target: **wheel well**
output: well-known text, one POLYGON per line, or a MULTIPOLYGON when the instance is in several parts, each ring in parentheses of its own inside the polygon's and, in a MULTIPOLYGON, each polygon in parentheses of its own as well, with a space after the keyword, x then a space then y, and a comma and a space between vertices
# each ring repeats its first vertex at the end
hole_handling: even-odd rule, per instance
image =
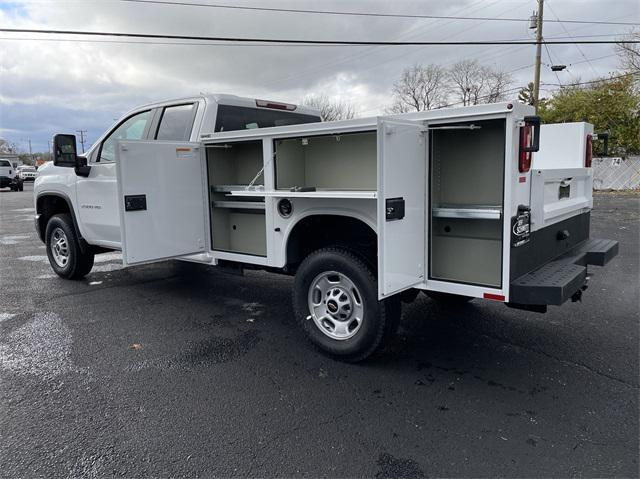
POLYGON ((376 269, 377 247, 377 236, 375 231, 363 221, 349 216, 329 215, 313 215, 302 219, 294 227, 288 238, 286 250, 286 262, 288 270, 295 271, 300 263, 312 252, 318 249, 329 246, 340 246, 348 249, 358 254, 369 263, 372 268, 376 269))
POLYGON ((56 195, 43 195, 38 197, 36 203, 36 212, 39 216, 38 225, 38 232, 40 237, 43 242, 45 241, 45 233, 47 224, 50 218, 56 214, 67 213, 71 214, 75 225, 75 219, 72 214, 71 209, 67 201, 63 197, 56 195))

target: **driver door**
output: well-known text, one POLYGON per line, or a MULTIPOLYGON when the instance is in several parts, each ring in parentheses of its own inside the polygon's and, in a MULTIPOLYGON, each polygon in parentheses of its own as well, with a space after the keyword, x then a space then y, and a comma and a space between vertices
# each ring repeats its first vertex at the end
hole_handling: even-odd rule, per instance
POLYGON ((118 140, 129 139, 144 139, 148 137, 152 121, 154 110, 146 110, 135 114, 127 118, 116 127, 91 154, 87 161, 91 168, 88 178, 77 176, 76 193, 78 208, 77 214, 82 230, 83 236, 89 243, 119 249, 121 245, 121 233, 117 194, 115 153, 118 140))

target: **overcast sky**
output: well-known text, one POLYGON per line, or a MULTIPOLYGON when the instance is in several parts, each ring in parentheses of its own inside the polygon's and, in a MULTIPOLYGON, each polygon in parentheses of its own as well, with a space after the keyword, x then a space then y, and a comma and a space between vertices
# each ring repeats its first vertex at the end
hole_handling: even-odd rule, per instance
MULTIPOLYGON (((0 137, 17 142, 23 151, 28 149, 26 139, 31 138, 34 151, 47 151, 47 141, 54 133, 87 130, 89 144, 127 110, 150 101, 214 91, 297 103, 306 93, 320 92, 355 103, 360 117, 381 114, 390 100, 390 89, 403 68, 420 62, 447 65, 468 57, 513 73, 516 86, 525 84, 533 78, 534 46, 405 46, 395 47, 196 45, 144 44, 149 40, 122 40, 102 38, 92 44, 75 37, 16 34, 2 33, 0 41, 0 137)), ((497 40, 534 38, 526 23, 509 22, 386 18, 249 11, 215 8, 134 3, 117 0, 50 0, 0 1, 0 25, 12 28, 36 28, 214 36, 347 40, 497 40)), ((388 13, 528 18, 537 5, 535 0, 224 0, 181 0, 185 2, 388 13)), ((640 22, 640 0, 545 0, 545 19, 640 22)), ((562 83, 578 77, 584 81, 616 71, 619 65, 611 45, 550 45, 551 62, 569 65, 567 70, 558 74, 562 83)), ((544 29, 545 37, 622 34, 630 28, 622 26, 546 23, 544 29)), ((542 83, 558 83, 558 77, 543 66, 542 83)), ((548 53, 543 51, 543 63, 550 63, 548 53)), ((554 86, 545 86, 544 95, 554 86)))

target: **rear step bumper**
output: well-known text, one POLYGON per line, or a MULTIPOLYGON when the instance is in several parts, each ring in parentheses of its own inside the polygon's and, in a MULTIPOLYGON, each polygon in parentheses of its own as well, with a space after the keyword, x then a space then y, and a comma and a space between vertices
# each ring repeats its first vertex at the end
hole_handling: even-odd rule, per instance
POLYGON ((585 241, 558 258, 533 271, 523 275, 511 282, 509 301, 515 305, 560 305, 580 291, 587 281, 587 265, 605 266, 618 252, 618 242, 613 240, 599 239, 591 239, 585 241))

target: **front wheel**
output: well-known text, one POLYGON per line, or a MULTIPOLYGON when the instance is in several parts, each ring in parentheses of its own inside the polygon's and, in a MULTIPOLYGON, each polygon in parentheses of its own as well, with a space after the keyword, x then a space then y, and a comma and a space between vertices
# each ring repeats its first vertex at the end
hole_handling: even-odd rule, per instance
POLYGON ((353 362, 362 361, 384 346, 394 336, 400 317, 400 300, 396 297, 378 302, 376 277, 370 267, 356 254, 341 248, 324 248, 311 254, 302 262, 295 276, 293 295, 293 305, 297 319, 310 341, 323 352, 343 361, 353 362))
POLYGON ((46 232, 45 236, 46 240, 46 249, 50 264, 55 273, 66 279, 80 279, 87 275, 92 269, 94 262, 94 254, 87 252, 83 253, 80 247, 76 233, 71 219, 68 214, 59 214, 51 217, 47 224, 46 232))

